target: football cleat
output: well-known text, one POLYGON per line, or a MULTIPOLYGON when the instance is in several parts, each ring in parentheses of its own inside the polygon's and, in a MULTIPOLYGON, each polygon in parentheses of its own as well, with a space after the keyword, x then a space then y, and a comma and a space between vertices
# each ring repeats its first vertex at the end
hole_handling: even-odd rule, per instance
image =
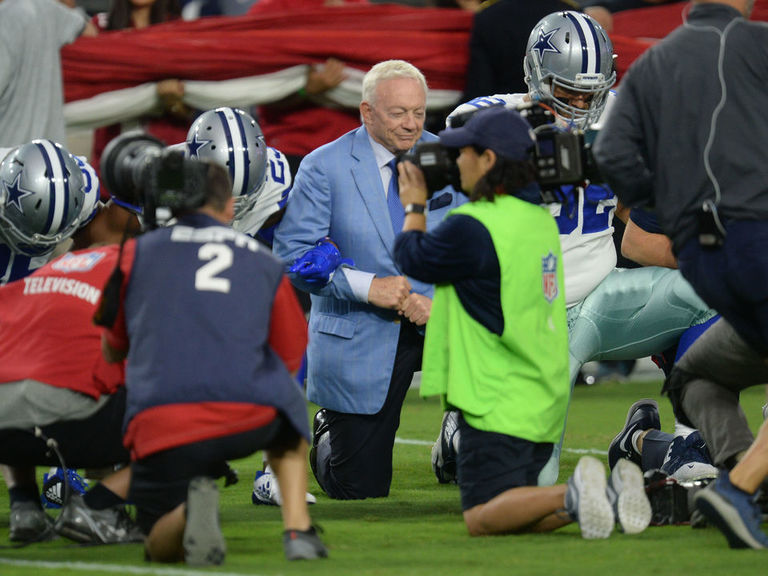
MULTIPOLYGON (((271 505, 278 506, 282 505, 282 499, 278 483, 274 474, 268 471, 257 471, 254 480, 254 486, 252 494, 252 503, 255 505, 271 505)), ((315 504, 317 500, 315 496, 308 492, 306 492, 306 504, 315 504)))
POLYGON ((613 509, 607 495, 606 477, 604 466, 597 458, 590 456, 584 456, 579 460, 572 477, 568 480, 565 498, 565 510, 574 521, 578 522, 583 539, 604 539, 609 537, 614 528, 615 520, 613 509))
POLYGON ((632 437, 636 431, 642 431, 652 429, 661 430, 657 401, 650 399, 643 399, 634 403, 628 411, 624 427, 613 439, 609 447, 609 466, 612 471, 620 459, 628 459, 639 465, 640 461, 640 455, 634 448, 632 444, 632 437))
MULTIPOLYGON (((52 469, 52 472, 45 473, 43 477, 43 489, 41 495, 41 502, 44 508, 53 509, 60 509, 63 503, 64 493, 64 469, 59 468, 52 469)), ((88 482, 74 470, 66 468, 66 482, 73 494, 84 494, 89 486, 88 482)))
POLYGON ((458 411, 446 411, 443 416, 439 435, 432 448, 431 455, 432 468, 439 483, 443 484, 450 483, 456 483, 457 479, 457 460, 460 438, 460 434, 458 430, 458 411))

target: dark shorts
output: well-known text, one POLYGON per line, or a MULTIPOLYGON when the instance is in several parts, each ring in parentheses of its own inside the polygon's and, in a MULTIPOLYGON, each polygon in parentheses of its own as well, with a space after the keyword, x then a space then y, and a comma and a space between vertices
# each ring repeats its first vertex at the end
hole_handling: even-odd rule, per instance
MULTIPOLYGON (((126 395, 125 388, 121 386, 109 399, 100 410, 89 417, 79 420, 66 420, 42 427, 42 431, 46 437, 55 440, 67 466, 73 468, 98 468, 120 463, 128 463, 130 457, 122 442, 122 425, 125 408, 126 395)), ((47 447, 44 441, 34 435, 33 430, 8 429, 0 431, 0 463, 12 466, 60 466, 61 464, 55 452, 47 447)))
POLYGON ((461 497, 462 509, 466 510, 487 502, 509 489, 524 486, 536 486, 540 472, 552 454, 553 443, 537 443, 504 434, 482 431, 472 428, 459 414, 458 425, 460 436, 460 448, 457 461, 457 474, 461 497))
POLYGON ((132 463, 131 485, 129 499, 135 504, 137 511, 137 522, 142 531, 147 535, 158 519, 186 501, 189 482, 196 476, 220 477, 225 473, 227 461, 246 457, 259 450, 294 447, 301 437, 285 417, 280 414, 272 422, 263 427, 235 435, 220 437, 159 452, 132 463))

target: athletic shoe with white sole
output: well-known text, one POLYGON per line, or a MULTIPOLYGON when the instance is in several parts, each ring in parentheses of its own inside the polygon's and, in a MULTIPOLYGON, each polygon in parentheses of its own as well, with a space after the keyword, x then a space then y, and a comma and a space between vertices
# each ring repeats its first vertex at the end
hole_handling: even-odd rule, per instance
POLYGON ((458 430, 458 411, 452 410, 444 413, 438 438, 433 445, 431 453, 431 459, 433 471, 440 484, 456 483, 457 479, 457 462, 458 448, 460 437, 458 430))
MULTIPOLYGON (((282 499, 277 479, 272 472, 265 471, 257 471, 254 480, 254 485, 252 495, 252 503, 255 505, 271 505, 278 506, 282 505, 282 499)), ((306 504, 316 504, 316 498, 312 493, 306 492, 306 504)))
POLYGON ((734 486, 730 481, 729 474, 723 471, 718 478, 696 494, 694 498, 695 505, 700 512, 725 535, 731 548, 742 548, 763 549, 768 548, 768 536, 760 530, 761 513, 754 496, 747 493, 734 486))
POLYGON ((703 439, 698 431, 694 430, 685 437, 681 436, 676 436, 670 446, 660 470, 682 485, 688 485, 699 481, 712 479, 718 477, 719 469, 713 465, 709 452, 703 439))
POLYGON ((226 544, 222 534, 219 521, 218 499, 218 489, 215 483, 211 478, 203 477, 195 477, 189 484, 186 506, 186 523, 183 536, 184 557, 187 564, 195 566, 218 565, 223 563, 226 553, 226 544))
POLYGON ((645 490, 643 473, 637 465, 629 460, 620 459, 612 470, 607 483, 607 496, 612 505, 616 521, 624 533, 631 534, 639 533, 646 529, 650 523, 652 515, 651 505, 645 490))
POLYGON ((658 403, 652 399, 643 399, 634 403, 628 411, 624 427, 615 437, 609 445, 609 466, 612 471, 619 459, 628 459, 639 465, 640 461, 640 456, 632 445, 632 437, 636 431, 654 429, 661 430, 658 403))
POLYGON ((606 493, 606 477, 604 465, 596 458, 591 456, 584 456, 579 460, 572 477, 568 480, 565 498, 565 509, 572 519, 578 522, 583 539, 604 539, 609 537, 614 528, 615 520, 614 513, 606 493))

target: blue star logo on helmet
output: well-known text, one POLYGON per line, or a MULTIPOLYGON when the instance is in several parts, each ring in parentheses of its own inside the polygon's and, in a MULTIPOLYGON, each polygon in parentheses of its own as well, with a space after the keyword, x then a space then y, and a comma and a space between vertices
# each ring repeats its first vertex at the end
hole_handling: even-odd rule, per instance
POLYGON ((195 132, 191 141, 187 141, 187 146, 189 153, 190 157, 198 157, 198 152, 200 148, 202 148, 211 142, 211 140, 198 140, 198 136, 195 132))
POLYGON ((15 205, 19 212, 23 214, 24 211, 20 201, 25 197, 33 194, 34 192, 23 189, 20 184, 21 171, 19 172, 13 182, 10 186, 4 182, 4 186, 6 190, 7 196, 5 205, 8 207, 12 205, 15 205))
POLYGON ((539 35, 538 40, 531 49, 531 52, 537 52, 538 54, 539 61, 541 61, 545 53, 550 52, 557 54, 559 54, 560 50, 552 44, 552 37, 559 31, 559 27, 546 33, 541 28, 539 31, 539 35))

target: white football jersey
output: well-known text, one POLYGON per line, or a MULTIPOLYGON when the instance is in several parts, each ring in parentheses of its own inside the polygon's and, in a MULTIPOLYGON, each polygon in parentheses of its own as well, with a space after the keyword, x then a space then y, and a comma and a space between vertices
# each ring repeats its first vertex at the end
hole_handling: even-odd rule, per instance
POLYGON ((249 195, 254 198, 252 205, 240 216, 233 221, 233 228, 241 232, 253 236, 257 233, 267 219, 285 206, 292 186, 292 177, 289 165, 284 155, 278 149, 267 147, 267 168, 265 180, 257 191, 249 195))
MULTIPOLYGON (((617 202, 615 195, 607 186, 591 184, 575 193, 573 186, 561 186, 566 202, 546 204, 558 224, 563 255, 566 305, 570 307, 580 302, 613 270, 617 261, 612 222, 617 202)), ((446 119, 447 126, 452 117, 490 106, 503 105, 507 108, 517 109, 526 103, 526 94, 500 94, 484 97, 479 97, 458 106, 446 119)), ((615 99, 615 92, 610 91, 601 121, 615 99)), ((591 128, 598 128, 600 121, 591 128)))

